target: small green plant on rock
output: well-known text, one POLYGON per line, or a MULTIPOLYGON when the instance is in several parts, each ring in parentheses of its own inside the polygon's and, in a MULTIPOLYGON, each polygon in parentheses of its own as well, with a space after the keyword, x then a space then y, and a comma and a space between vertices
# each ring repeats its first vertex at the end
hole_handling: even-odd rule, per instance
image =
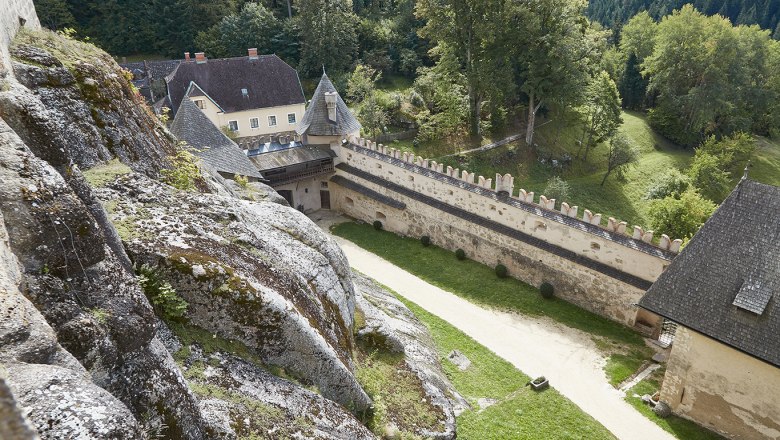
POLYGON ((458 249, 455 251, 455 255, 458 260, 465 260, 466 256, 465 251, 462 249, 458 249))
POLYGON ((422 245, 426 247, 430 245, 431 243, 431 239, 429 236, 425 235, 421 237, 421 241, 422 245))
POLYGON ((173 169, 166 169, 161 171, 163 181, 168 184, 180 190, 190 191, 195 189, 195 183, 200 177, 200 170, 198 166, 198 158, 190 152, 182 148, 176 155, 171 158, 173 169))
POLYGON ((502 264, 499 264, 495 267, 495 271, 496 275, 500 278, 506 278, 508 275, 508 270, 506 266, 502 264))
POLYGON ((543 282, 540 287, 540 292, 542 297, 546 299, 550 299, 553 298, 554 294, 554 288, 551 284, 547 282, 543 282))
POLYGON ((156 312, 166 318, 175 321, 179 321, 183 320, 188 304, 184 299, 179 296, 175 289, 171 286, 169 282, 165 281, 156 270, 146 265, 142 265, 137 270, 138 281, 148 299, 152 302, 156 312))
POLYGON ((245 176, 239 175, 234 176, 234 180, 241 188, 246 189, 248 185, 248 178, 245 176))

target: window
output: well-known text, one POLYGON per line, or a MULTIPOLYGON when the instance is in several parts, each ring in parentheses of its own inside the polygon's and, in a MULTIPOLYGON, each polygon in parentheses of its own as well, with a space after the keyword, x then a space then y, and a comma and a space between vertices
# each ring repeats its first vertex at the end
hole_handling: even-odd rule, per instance
POLYGON ((205 109, 206 107, 205 101, 201 99, 199 99, 194 101, 196 105, 199 109, 205 109))
POLYGON ((241 90, 242 94, 242 96, 246 98, 247 96, 248 98, 248 90, 246 88, 242 88, 241 90))
POLYGON ((271 126, 276 126, 277 124, 276 116, 275 115, 272 115, 268 116, 268 125, 271 126))
POLYGON ((250 118, 250 125, 251 129, 258 129, 259 127, 259 119, 257 118, 250 118))
POLYGON ((234 131, 234 132, 239 130, 238 122, 236 121, 229 121, 229 122, 228 126, 230 131, 234 131))
POLYGON ((296 114, 294 113, 290 113, 286 116, 288 116, 288 123, 291 124, 295 124, 296 122, 296 114))

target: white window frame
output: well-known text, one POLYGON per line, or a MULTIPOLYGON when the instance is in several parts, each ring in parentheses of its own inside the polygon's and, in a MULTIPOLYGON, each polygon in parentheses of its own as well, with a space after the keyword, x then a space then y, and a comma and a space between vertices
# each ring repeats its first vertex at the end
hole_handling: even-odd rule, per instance
POLYGON ((206 108, 206 105, 205 100, 201 99, 195 99, 194 102, 198 108, 202 110, 206 108))
POLYGON ((287 114, 288 120, 288 124, 292 125, 297 123, 297 117, 296 113, 289 113, 287 114), (291 115, 293 120, 291 122, 290 119, 291 115))
POLYGON ((276 115, 269 115, 268 118, 268 126, 270 127, 277 126, 277 120, 276 115), (273 124, 272 121, 272 117, 273 119, 273 124))
POLYGON ((259 129, 259 118, 255 117, 256 118, 250 118, 250 128, 254 130, 255 129, 259 129))
POLYGON ((238 132, 240 128, 239 127, 238 121, 234 120, 230 120, 229 122, 228 120, 228 129, 233 132, 238 132), (232 129, 232 124, 235 124, 236 129, 232 129))

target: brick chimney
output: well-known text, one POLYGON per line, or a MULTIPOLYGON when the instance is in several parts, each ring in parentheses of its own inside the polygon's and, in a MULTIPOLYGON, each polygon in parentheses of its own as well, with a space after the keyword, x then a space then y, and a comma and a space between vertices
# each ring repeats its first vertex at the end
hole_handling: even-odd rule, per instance
POLYGON ((258 58, 257 48, 249 48, 248 51, 248 58, 253 60, 258 58))
POLYGON ((199 53, 195 53, 196 61, 197 64, 205 64, 207 61, 206 57, 204 52, 197 52, 199 53))
POLYGON ((184 53, 185 61, 185 62, 189 62, 190 60, 190 52, 186 52, 184 53))

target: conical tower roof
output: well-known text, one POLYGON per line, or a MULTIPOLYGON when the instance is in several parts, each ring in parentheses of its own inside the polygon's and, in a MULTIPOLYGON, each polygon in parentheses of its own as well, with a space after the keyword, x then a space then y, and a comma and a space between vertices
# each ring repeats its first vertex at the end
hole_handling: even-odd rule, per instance
POLYGON ((354 116, 340 96, 330 80, 324 72, 323 75, 303 117, 296 127, 296 131, 299 135, 328 136, 340 136, 350 134, 360 130, 361 125, 354 116), (325 96, 329 94, 335 94, 335 121, 330 118, 325 96))

